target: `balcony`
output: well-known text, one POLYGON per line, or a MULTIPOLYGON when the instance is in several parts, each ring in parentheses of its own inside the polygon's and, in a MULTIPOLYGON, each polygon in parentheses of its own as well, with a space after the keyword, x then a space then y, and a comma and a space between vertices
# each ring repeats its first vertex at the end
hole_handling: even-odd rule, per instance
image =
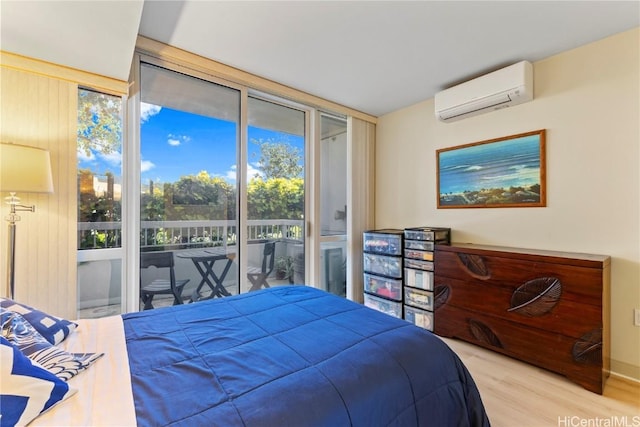
MULTIPOLYGON (((121 224, 114 222, 84 222, 78 224, 78 256, 78 309, 81 313, 81 317, 98 317, 120 313, 122 265, 123 252, 121 247, 122 241, 121 224)), ((182 295, 190 295, 201 279, 191 260, 178 257, 180 252, 210 247, 228 247, 237 245, 237 230, 235 221, 218 220, 202 221, 141 221, 140 242, 141 251, 170 250, 175 252, 176 272, 177 277, 190 280, 182 295)), ((304 222, 300 220, 286 220, 277 219, 273 220, 248 220, 247 241, 254 242, 269 240, 276 240, 276 258, 283 256, 295 256, 303 251, 304 222)), ((244 290, 239 290, 237 272, 237 258, 224 281, 224 285, 232 295, 244 290)), ((261 265, 263 244, 249 244, 246 253, 248 265, 261 265)), ((298 267, 296 280, 300 283, 304 278, 304 263, 298 267)), ((270 283, 276 283, 275 279, 270 279, 270 283)))

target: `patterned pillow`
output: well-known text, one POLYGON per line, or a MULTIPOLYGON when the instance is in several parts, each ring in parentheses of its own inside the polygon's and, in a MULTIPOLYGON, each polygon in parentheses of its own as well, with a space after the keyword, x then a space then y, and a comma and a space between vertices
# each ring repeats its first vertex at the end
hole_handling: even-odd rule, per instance
POLYGON ((48 342, 55 345, 61 342, 72 332, 76 329, 77 324, 68 320, 53 316, 31 307, 6 298, 0 298, 0 306, 10 311, 18 313, 22 315, 48 342))
POLYGON ((2 426, 25 425, 57 403, 62 401, 74 394, 76 390, 72 388, 65 382, 35 364, 4 338, 0 337, 0 407, 2 411, 0 422, 2 426))
POLYGON ((105 353, 68 353, 52 345, 28 322, 18 313, 7 311, 0 307, 0 322, 2 326, 2 336, 21 350, 23 354, 59 378, 66 381, 90 366, 90 365, 105 353))

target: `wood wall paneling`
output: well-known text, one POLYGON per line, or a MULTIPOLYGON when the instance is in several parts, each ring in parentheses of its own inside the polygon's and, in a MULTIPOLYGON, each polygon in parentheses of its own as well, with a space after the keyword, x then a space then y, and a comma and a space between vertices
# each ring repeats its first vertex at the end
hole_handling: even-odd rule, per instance
MULTIPOLYGON (((76 172, 77 84, 67 81, 6 67, 4 63, 0 70, 1 85, 0 112, 0 137, 3 142, 13 142, 50 150, 54 194, 18 194, 24 204, 36 204, 36 212, 20 212, 21 220, 17 223, 16 242, 16 299, 57 315, 70 318, 76 318, 76 239, 75 235, 77 202, 75 180, 76 172)), ((7 224, 5 220, 0 230, 1 266, 0 289, 4 294, 6 287, 7 224)), ((2 210, 3 218, 9 210, 3 202, 2 210)))

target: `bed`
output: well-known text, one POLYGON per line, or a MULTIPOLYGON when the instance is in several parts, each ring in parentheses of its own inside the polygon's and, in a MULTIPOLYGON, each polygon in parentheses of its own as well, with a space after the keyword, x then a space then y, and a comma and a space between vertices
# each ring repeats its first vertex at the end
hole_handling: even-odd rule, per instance
POLYGON ((231 297, 92 320, 80 320, 78 328, 59 345, 69 352, 105 352, 103 356, 85 371, 69 380, 69 385, 77 389, 77 393, 39 416, 32 424, 40 426, 64 425, 215 426, 488 426, 489 422, 478 391, 470 375, 458 357, 436 336, 409 323, 317 289, 303 286, 285 286, 272 288, 231 297))

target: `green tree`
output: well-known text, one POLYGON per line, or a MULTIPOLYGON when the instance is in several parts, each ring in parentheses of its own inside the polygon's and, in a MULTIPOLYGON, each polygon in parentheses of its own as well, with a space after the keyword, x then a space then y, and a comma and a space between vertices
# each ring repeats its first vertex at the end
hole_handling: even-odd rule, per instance
POLYGON ((304 181, 300 178, 284 179, 286 178, 273 178, 265 180, 259 177, 250 179, 248 187, 248 219, 299 219, 303 218, 304 208, 304 181))
POLYGON ((235 187, 222 178, 210 176, 207 171, 202 171, 195 175, 182 176, 176 183, 165 186, 165 195, 171 210, 167 219, 220 219, 235 218, 235 187))
POLYGON ((257 168, 263 175, 265 180, 272 178, 282 178, 289 179, 302 177, 303 167, 301 163, 302 157, 301 150, 287 142, 279 141, 272 139, 264 140, 260 139, 251 141, 260 146, 260 156, 257 168))
POLYGON ((78 148, 84 151, 87 156, 91 155, 96 151, 105 154, 110 154, 114 152, 120 151, 122 136, 122 119, 121 114, 122 102, 121 98, 109 95, 86 90, 78 90, 78 121, 77 140, 78 148))

